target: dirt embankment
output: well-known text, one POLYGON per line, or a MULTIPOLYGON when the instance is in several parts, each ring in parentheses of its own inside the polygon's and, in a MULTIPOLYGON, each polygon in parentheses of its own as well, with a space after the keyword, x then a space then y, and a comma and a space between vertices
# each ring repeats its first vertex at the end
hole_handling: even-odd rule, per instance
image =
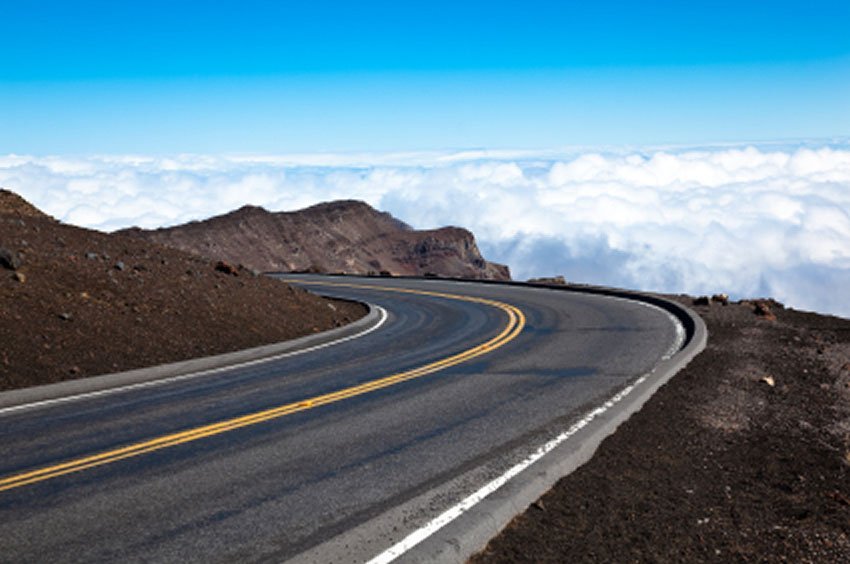
POLYGON ((706 300, 694 308, 704 317, 710 334, 708 348, 605 442, 591 461, 564 479, 516 520, 471 562, 793 562, 850 563, 850 320, 787 310, 771 302, 722 305, 706 300))
POLYGON ((213 262, 135 238, 108 234, 64 225, 48 217, 11 192, 0 190, 0 385, 0 391, 142 367, 225 352, 281 341, 343 325, 365 315, 365 307, 343 302, 333 302, 240 268, 213 262))

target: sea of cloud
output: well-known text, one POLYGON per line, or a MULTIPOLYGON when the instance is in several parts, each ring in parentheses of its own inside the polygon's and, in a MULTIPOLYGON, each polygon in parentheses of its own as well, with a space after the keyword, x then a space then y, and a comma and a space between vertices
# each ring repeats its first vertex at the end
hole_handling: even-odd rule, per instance
POLYGON ((572 281, 660 291, 697 294, 726 292, 735 297, 772 296, 794 307, 850 316, 850 143, 839 142, 816 144, 596 150, 423 152, 419 153, 321 155, 32 156, 0 155, 0 186, 14 190, 50 214, 69 223, 104 230, 137 225, 148 228, 171 225, 226 212, 249 203, 275 211, 298 209, 327 199, 361 199, 420 229, 456 224, 473 230, 487 259, 508 264, 516 279, 561 274, 572 281))

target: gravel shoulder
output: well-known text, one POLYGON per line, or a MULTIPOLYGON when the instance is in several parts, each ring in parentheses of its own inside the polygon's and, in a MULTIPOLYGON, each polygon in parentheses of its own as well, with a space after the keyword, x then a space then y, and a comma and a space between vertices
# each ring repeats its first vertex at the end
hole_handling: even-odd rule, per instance
POLYGON ((791 310, 771 301, 697 305, 689 298, 678 298, 705 318, 709 333, 708 347, 600 446, 591 461, 564 479, 515 520, 472 561, 477 564, 503 562, 675 562, 688 561, 727 562, 850 562, 850 320, 791 310))

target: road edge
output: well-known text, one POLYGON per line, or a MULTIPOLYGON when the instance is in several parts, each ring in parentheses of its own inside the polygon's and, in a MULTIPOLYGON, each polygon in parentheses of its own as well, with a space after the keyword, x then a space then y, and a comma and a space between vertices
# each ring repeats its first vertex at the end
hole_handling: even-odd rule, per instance
POLYGON ((144 385, 179 377, 189 377, 196 374, 227 369, 236 365, 259 362, 286 354, 291 354, 353 337, 359 333, 367 331, 381 322, 382 317, 379 309, 371 304, 363 303, 369 309, 365 316, 344 326, 290 340, 232 352, 126 371, 0 392, 0 412, 19 409, 36 404, 113 390, 130 386, 144 385))
MULTIPOLYGON (((637 301, 660 308, 672 315, 682 324, 686 333, 685 342, 678 352, 658 364, 653 371, 638 380, 628 394, 614 401, 608 400, 608 408, 603 413, 590 417, 587 423, 565 441, 449 523, 426 538, 409 552, 398 555, 398 561, 463 562, 482 550, 516 517, 521 514, 560 480, 590 460, 604 439, 613 434, 622 423, 635 413, 666 383, 707 346, 708 332, 704 322, 695 312, 685 306, 655 295, 625 290, 591 286, 532 284, 510 281, 485 281, 489 284, 534 287, 593 294, 637 301)), ((380 555, 375 561, 381 561, 380 555)))
MULTIPOLYGON (((590 460, 604 439, 612 435, 630 416, 639 411, 652 396, 707 346, 708 332, 704 322, 694 311, 683 305, 658 295, 636 291, 585 285, 544 284, 523 282, 411 276, 398 276, 392 278, 442 281, 533 288, 591 294, 632 301, 660 309, 678 321, 685 333, 682 345, 676 352, 662 359, 650 373, 638 376, 636 380, 586 413, 565 433, 566 440, 550 441, 559 443, 529 465, 494 488, 491 483, 398 541, 378 554, 364 560, 371 564, 394 562, 464 562, 483 549, 516 517, 525 511, 560 480, 590 460), (472 497, 478 498, 467 504, 472 497)), ((324 546, 348 547, 348 542, 360 542, 355 539, 337 537, 293 557, 292 562, 323 562, 321 550, 324 546)), ((351 278, 341 274, 324 274, 328 278, 351 278)), ((359 539, 371 544, 364 536, 359 539)), ((356 276, 356 278, 380 278, 356 276)))

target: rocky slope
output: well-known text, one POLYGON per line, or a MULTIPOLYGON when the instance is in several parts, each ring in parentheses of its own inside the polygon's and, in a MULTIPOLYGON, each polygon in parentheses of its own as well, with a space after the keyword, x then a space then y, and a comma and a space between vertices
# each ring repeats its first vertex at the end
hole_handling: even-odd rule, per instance
POLYGON ((341 325, 365 314, 365 308, 349 303, 331 302, 277 281, 135 238, 98 232, 61 224, 9 191, 0 190, 0 385, 0 390, 24 387, 220 353, 280 341, 341 325))
POLYGON ((262 271, 308 271, 328 273, 414 275, 506 280, 511 278, 507 267, 485 261, 479 251, 472 234, 464 229, 453 227, 423 231, 415 230, 388 214, 379 212, 360 201, 338 201, 317 205, 297 212, 273 213, 259 207, 247 206, 233 212, 206 220, 158 230, 129 229, 122 233, 207 257, 240 263, 251 269, 262 271))

